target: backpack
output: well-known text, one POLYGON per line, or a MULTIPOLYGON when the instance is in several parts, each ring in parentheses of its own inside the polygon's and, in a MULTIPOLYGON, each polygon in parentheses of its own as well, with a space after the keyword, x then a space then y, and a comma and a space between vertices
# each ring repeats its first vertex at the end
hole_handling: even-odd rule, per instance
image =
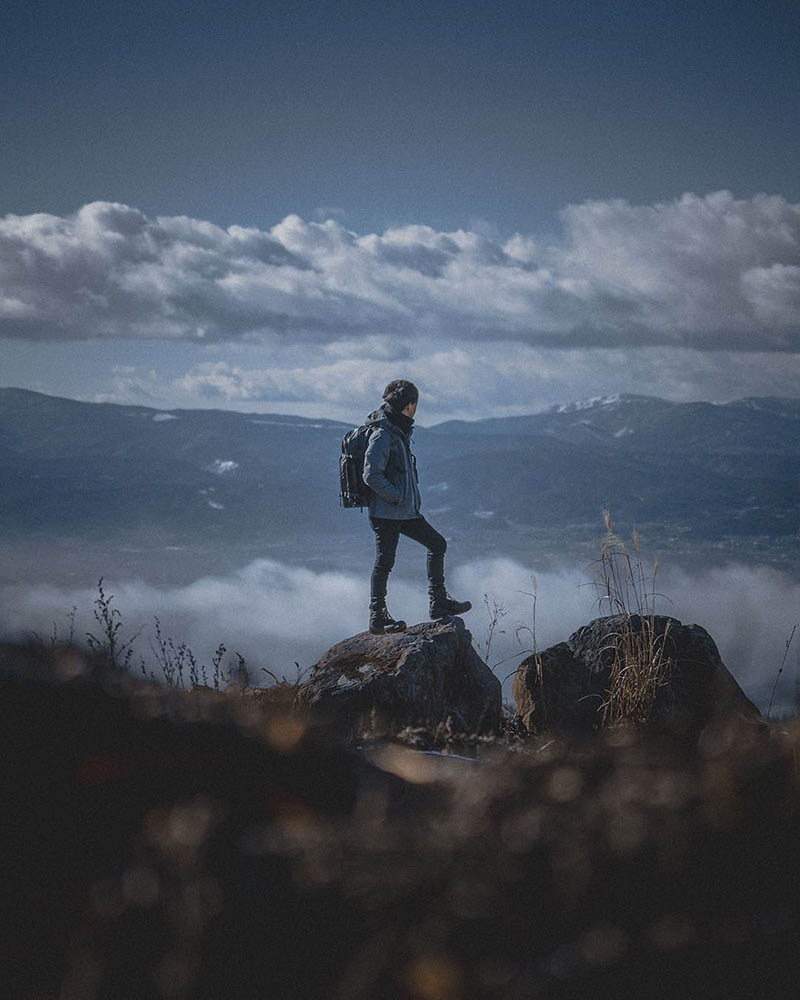
POLYGON ((375 425, 362 425, 346 433, 342 440, 340 462, 340 502, 343 507, 348 508, 368 506, 371 491, 362 478, 365 455, 370 435, 375 425))

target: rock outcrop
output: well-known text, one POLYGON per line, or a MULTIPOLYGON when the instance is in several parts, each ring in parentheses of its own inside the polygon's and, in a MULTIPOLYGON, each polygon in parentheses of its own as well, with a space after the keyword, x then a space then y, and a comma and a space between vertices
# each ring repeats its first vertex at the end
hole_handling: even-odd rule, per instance
POLYGON ((471 635, 460 618, 454 617, 443 621, 418 624, 402 633, 378 636, 363 632, 334 645, 312 669, 310 679, 300 687, 296 703, 353 738, 398 731, 406 726, 423 726, 432 729, 445 724, 453 733, 486 734, 497 731, 502 715, 501 684, 472 647, 471 635))
POLYGON ((513 691, 518 713, 529 731, 591 732, 616 716, 683 734, 695 735, 714 718, 760 719, 760 715, 726 667, 710 634, 698 624, 686 625, 676 619, 663 616, 618 615, 594 620, 576 631, 569 639, 523 661, 516 672, 513 691), (624 712, 624 703, 632 707, 629 713, 624 712), (627 693, 620 685, 628 684, 627 693))

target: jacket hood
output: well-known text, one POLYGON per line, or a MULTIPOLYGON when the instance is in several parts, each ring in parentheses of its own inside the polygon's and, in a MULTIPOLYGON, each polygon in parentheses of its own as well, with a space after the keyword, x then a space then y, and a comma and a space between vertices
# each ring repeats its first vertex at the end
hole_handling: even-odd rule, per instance
POLYGON ((366 426, 371 426, 383 423, 389 424, 390 423, 386 414, 381 407, 378 410, 374 411, 367 416, 364 422, 366 426))
POLYGON ((382 407, 369 414, 365 420, 365 425, 370 427, 379 426, 385 427, 402 438, 408 440, 410 436, 390 418, 383 407, 382 407))

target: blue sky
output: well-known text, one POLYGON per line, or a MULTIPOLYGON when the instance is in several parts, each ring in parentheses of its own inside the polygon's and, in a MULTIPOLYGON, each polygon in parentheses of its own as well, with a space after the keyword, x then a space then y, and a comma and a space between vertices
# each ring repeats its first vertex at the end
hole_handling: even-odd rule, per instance
POLYGON ((428 415, 527 412, 564 398, 637 389, 681 399, 796 392, 800 295, 800 127, 800 7, 790 2, 288 3, 12 3, 0 10, 0 218, 0 382, 77 396, 170 405, 208 405, 357 416, 390 376, 408 374, 422 383, 428 415))

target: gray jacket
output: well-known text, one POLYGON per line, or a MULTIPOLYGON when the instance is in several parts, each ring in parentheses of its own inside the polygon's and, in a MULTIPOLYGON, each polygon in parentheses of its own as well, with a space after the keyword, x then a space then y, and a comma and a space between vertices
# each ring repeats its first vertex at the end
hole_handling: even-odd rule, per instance
POLYGON ((372 491, 369 503, 369 513, 371 517, 404 520, 419 517, 421 503, 415 459, 410 449, 410 437, 401 428, 391 421, 382 408, 367 416, 365 424, 372 427, 364 460, 363 479, 372 491))

